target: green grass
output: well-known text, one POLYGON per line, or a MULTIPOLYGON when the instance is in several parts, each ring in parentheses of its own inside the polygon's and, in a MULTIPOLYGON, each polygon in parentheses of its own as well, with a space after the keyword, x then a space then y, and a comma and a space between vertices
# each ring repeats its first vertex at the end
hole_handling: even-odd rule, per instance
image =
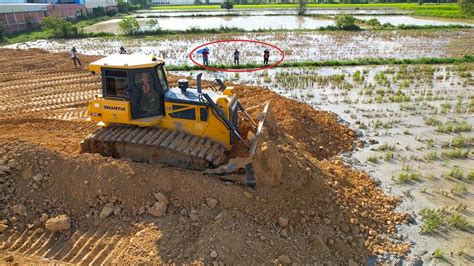
POLYGON ((405 184, 409 183, 413 181, 421 181, 421 174, 420 174, 416 172, 409 173, 405 172, 401 172, 398 176, 393 177, 393 180, 398 184, 405 184))
MULTIPOLYGON (((336 9, 343 8, 350 9, 354 8, 367 9, 398 9, 414 11, 414 15, 453 18, 466 18, 466 16, 462 14, 458 5, 449 3, 437 4, 425 4, 420 6, 416 3, 371 3, 367 4, 308 4, 306 8, 313 9, 336 9)), ((234 9, 295 9, 299 6, 296 4, 249 4, 245 5, 234 5, 234 9)), ((221 9, 220 5, 172 5, 170 6, 162 6, 152 7, 152 9, 159 10, 178 10, 213 9, 221 9)))
POLYGON ((444 174, 445 176, 449 178, 450 177, 455 178, 459 180, 463 179, 464 175, 464 170, 458 166, 453 166, 448 173, 444 174))
POLYGON ((440 228, 444 223, 444 218, 442 212, 439 210, 426 208, 422 208, 419 212, 420 216, 422 217, 423 223, 421 226, 421 233, 425 234, 429 234, 432 233, 440 228))
POLYGON ((449 150, 447 151, 443 151, 441 154, 441 158, 446 159, 463 159, 467 158, 469 154, 469 150, 465 150, 456 148, 456 149, 449 150))
POLYGON ((470 227, 470 223, 469 222, 465 217, 458 213, 453 213, 448 222, 448 224, 457 228, 464 231, 468 231, 470 227))

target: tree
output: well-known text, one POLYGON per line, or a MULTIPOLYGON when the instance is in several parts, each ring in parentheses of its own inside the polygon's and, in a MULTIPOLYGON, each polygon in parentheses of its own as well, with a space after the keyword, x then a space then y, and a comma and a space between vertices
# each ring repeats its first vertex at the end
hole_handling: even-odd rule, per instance
POLYGON ((54 16, 50 16, 43 18, 40 23, 42 29, 45 30, 50 31, 53 35, 55 37, 60 38, 64 38, 77 36, 79 32, 77 27, 70 22, 60 17, 54 16))
POLYGON ((458 3, 460 7, 463 14, 467 16, 474 16, 474 0, 458 0, 460 1, 458 3))
POLYGON ((158 20, 154 19, 149 19, 151 20, 147 20, 145 24, 148 29, 146 30, 160 30, 160 28, 158 20))
POLYGON ((122 31, 125 35, 133 35, 139 32, 140 30, 140 26, 136 18, 129 16, 124 18, 120 21, 119 26, 122 31))
POLYGON ((300 16, 305 14, 306 10, 307 0, 298 0, 298 15, 300 15, 300 16))
POLYGON ((360 30, 360 27, 355 24, 356 19, 352 16, 350 15, 344 14, 342 15, 337 15, 335 18, 336 22, 336 26, 338 29, 347 30, 360 30))
POLYGON ((132 9, 130 4, 129 3, 124 1, 125 0, 118 0, 117 5, 118 9, 120 13, 127 13, 132 9))
POLYGON ((225 8, 228 12, 231 9, 233 9, 233 2, 231 0, 227 0, 221 4, 221 8, 225 8))
POLYGON ((3 33, 4 27, 3 26, 3 22, 0 18, 0 40, 3 39, 3 33))

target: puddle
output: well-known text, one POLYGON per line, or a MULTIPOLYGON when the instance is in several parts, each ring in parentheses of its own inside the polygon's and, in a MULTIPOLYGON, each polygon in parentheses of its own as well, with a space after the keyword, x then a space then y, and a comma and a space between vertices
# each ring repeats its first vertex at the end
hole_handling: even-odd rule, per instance
POLYGON ((354 16, 357 18, 363 20, 377 19, 381 24, 388 23, 396 26, 404 24, 405 25, 415 25, 419 26, 432 25, 438 26, 449 25, 467 25, 474 26, 474 24, 466 23, 461 20, 451 19, 439 19, 425 18, 406 16, 386 16, 382 15, 380 16, 354 16))
MULTIPOLYGON (((278 15, 272 16, 259 16, 237 16, 207 17, 164 17, 159 19, 158 23, 160 28, 164 30, 172 30, 183 31, 191 28, 206 29, 214 29, 223 27, 236 28, 240 28, 248 31, 252 30, 267 29, 284 29, 288 30, 297 29, 315 29, 331 25, 334 25, 334 21, 330 19, 319 18, 315 17, 285 16, 278 15)), ((86 32, 108 32, 116 34, 120 34, 120 29, 119 25, 120 19, 112 19, 112 20, 101 22, 85 28, 86 32)), ((146 29, 146 22, 151 19, 138 19, 139 24, 141 25, 142 29, 146 29)))
MULTIPOLYGON (((271 10, 267 9, 263 10, 234 10, 228 11, 214 10, 209 10, 176 11, 170 10, 140 10, 136 12, 136 16, 169 17, 201 16, 221 16, 228 15, 252 16, 285 15, 297 15, 297 10, 287 10, 275 9, 271 10)), ((403 10, 379 9, 366 10, 364 9, 322 9, 314 10, 308 9, 305 14, 312 15, 336 15, 341 14, 364 15, 384 15, 405 14, 409 14, 413 11, 403 10)))

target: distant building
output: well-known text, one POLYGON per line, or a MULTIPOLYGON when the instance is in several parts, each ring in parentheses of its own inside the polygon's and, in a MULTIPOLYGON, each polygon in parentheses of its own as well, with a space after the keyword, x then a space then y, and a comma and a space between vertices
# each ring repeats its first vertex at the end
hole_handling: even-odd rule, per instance
MULTIPOLYGON (((151 0, 151 4, 156 6, 161 5, 194 5, 196 1, 194 0, 151 0)), ((208 0, 210 1, 205 0, 201 0, 201 3, 210 4, 222 4, 224 0, 208 0)))
POLYGON ((117 0, 86 0, 85 3, 86 8, 90 9, 100 7, 102 7, 108 10, 112 8, 116 8, 117 6, 117 0))
MULTIPOLYGON (((84 15, 88 12, 86 8, 83 4, 61 4, 39 3, 12 3, 6 4, 4 0, 0 0, 0 19, 3 25, 3 33, 6 34, 28 30, 29 28, 37 26, 42 19, 47 16, 59 16, 68 19, 75 20, 80 15, 84 15)), ((7 0, 11 2, 15 0, 7 0)))

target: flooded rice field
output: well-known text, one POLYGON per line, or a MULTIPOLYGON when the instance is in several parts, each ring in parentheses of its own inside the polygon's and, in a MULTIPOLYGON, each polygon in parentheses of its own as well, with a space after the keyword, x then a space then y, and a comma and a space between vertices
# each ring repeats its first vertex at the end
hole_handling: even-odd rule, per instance
MULTIPOLYGON (((316 29, 327 26, 335 25, 335 20, 328 18, 309 16, 298 16, 286 14, 278 15, 259 15, 255 14, 251 15, 231 16, 219 16, 215 15, 211 16, 196 15, 192 17, 188 15, 177 16, 186 12, 182 12, 174 16, 165 16, 158 18, 139 18, 138 21, 144 31, 147 29, 146 22, 152 19, 157 20, 160 28, 164 30, 172 30, 183 31, 191 28, 204 29, 214 29, 223 27, 238 28, 248 31, 257 30, 271 29, 275 30, 280 29, 288 30, 299 29, 316 29)), ((453 20, 440 20, 432 18, 417 18, 405 15, 393 15, 365 16, 357 16, 357 18, 368 20, 372 18, 376 18, 382 23, 390 23, 394 25, 415 25, 419 26, 428 25, 474 25, 469 23, 453 20)), ((88 32, 107 32, 117 34, 121 33, 119 25, 121 19, 113 19, 89 26, 84 29, 88 32)), ((149 16, 153 16, 147 13, 142 13, 138 17, 149 16)))
MULTIPOLYGON (((341 60, 368 58, 413 58, 436 57, 457 57, 469 54, 474 54, 474 30, 470 29, 445 31, 441 30, 427 31, 374 31, 352 32, 290 32, 268 33, 217 34, 212 37, 201 35, 188 35, 164 37, 159 39, 118 37, 63 40, 42 40, 24 43, 14 44, 6 47, 23 49, 32 48, 39 48, 54 52, 69 51, 74 45, 81 54, 104 55, 117 53, 120 46, 124 46, 130 53, 145 54, 155 54, 166 59, 168 65, 192 64, 188 56, 193 48, 208 42, 223 39, 243 39, 264 41, 280 47, 285 53, 285 61, 308 61, 341 60)), ((243 47, 231 45, 226 45, 213 48, 210 54, 210 60, 212 64, 225 64, 232 63, 232 55, 235 48, 239 48, 241 55, 241 64, 259 62, 263 51, 257 46, 249 44, 243 47)), ((272 52, 270 60, 278 60, 275 53, 272 52)))
MULTIPOLYGON (((164 17, 158 19, 159 27, 164 30, 170 30, 183 31, 191 28, 204 29, 215 29, 223 27, 234 28, 239 28, 248 31, 264 29, 283 29, 287 30, 302 29, 316 29, 334 24, 334 20, 316 17, 286 16, 278 15, 276 16, 225 16, 219 17, 215 16, 205 17, 164 17)), ((107 21, 98 23, 84 28, 88 32, 107 32, 117 34, 121 33, 119 25, 121 19, 114 19, 107 21)), ((143 29, 146 29, 146 23, 151 19, 141 18, 137 20, 143 29)))
MULTIPOLYGON (((262 16, 285 15, 297 15, 297 9, 290 10, 274 9, 256 10, 248 9, 225 11, 209 9, 211 10, 191 10, 187 11, 165 10, 142 10, 136 11, 136 16, 153 17, 174 17, 197 16, 223 16, 227 15, 232 16, 262 16)), ((307 15, 336 15, 340 14, 363 15, 400 15, 413 13, 408 10, 384 9, 308 9, 306 12, 307 15)))
POLYGON ((418 17, 414 17, 405 15, 401 16, 394 16, 380 15, 374 16, 372 15, 362 16, 359 15, 354 17, 363 20, 377 19, 381 24, 389 23, 395 26, 404 25, 415 25, 419 26, 432 25, 438 26, 453 25, 457 25, 474 26, 472 23, 467 23, 462 20, 450 19, 430 18, 418 17))
MULTIPOLYGON (((265 86, 283 95, 309 104, 315 108, 333 112, 361 134, 361 138, 354 153, 342 156, 346 162, 369 173, 380 182, 385 191, 402 199, 400 210, 410 213, 412 217, 411 224, 402 226, 396 238, 412 243, 412 255, 428 263, 437 262, 431 254, 436 250, 444 254, 445 263, 457 265, 468 265, 474 253, 472 226, 474 222, 474 134, 472 127, 474 123, 474 64, 463 65, 415 66, 394 66, 325 68, 282 68, 254 73, 207 73, 207 79, 219 78, 238 83, 265 86)), ((196 76, 196 72, 181 72, 178 74, 196 76)))

